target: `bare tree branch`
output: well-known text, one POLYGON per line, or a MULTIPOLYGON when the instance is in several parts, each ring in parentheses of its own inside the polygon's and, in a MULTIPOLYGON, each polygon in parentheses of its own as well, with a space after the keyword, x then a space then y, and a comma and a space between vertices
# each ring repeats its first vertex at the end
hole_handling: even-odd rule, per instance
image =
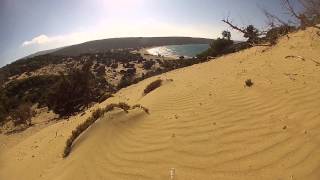
POLYGON ((291 0, 282 0, 283 4, 283 7, 286 8, 291 15, 292 16, 298 19, 300 19, 300 17, 295 11, 291 2, 289 1, 291 0))
POLYGON ((288 11, 290 15, 294 17, 298 20, 300 21, 300 26, 302 29, 306 27, 313 27, 319 29, 320 29, 320 27, 315 24, 312 21, 313 16, 317 16, 319 19, 320 15, 320 10, 319 10, 316 8, 320 7, 320 1, 318 0, 301 0, 299 1, 304 8, 304 12, 300 14, 297 13, 294 8, 291 1, 289 0, 282 0, 283 7, 288 11), (310 19, 311 17, 311 21, 310 19))
POLYGON ((245 30, 234 25, 227 19, 225 19, 221 21, 227 24, 232 28, 236 30, 242 32, 240 33, 246 34, 246 31, 245 30))
POLYGON ((286 22, 281 19, 275 15, 270 13, 270 12, 263 8, 260 8, 265 15, 268 20, 269 20, 268 25, 273 28, 274 27, 276 26, 275 23, 278 23, 285 26, 289 26, 289 23, 286 22))
POLYGON ((305 10, 304 10, 306 15, 313 16, 315 15, 320 16, 320 1, 318 0, 299 0, 299 3, 303 6, 305 10))
MULTIPOLYGON (((221 21, 227 24, 232 28, 244 34, 245 37, 249 38, 248 43, 252 46, 270 46, 270 44, 264 44, 258 43, 260 40, 259 36, 261 35, 265 35, 266 33, 266 31, 260 31, 254 32, 255 30, 256 29, 252 29, 254 33, 250 33, 250 30, 243 28, 241 28, 237 26, 232 24, 228 19, 225 19, 221 21)), ((251 27, 254 28, 252 25, 251 27)), ((251 26, 247 26, 249 27, 251 26)))

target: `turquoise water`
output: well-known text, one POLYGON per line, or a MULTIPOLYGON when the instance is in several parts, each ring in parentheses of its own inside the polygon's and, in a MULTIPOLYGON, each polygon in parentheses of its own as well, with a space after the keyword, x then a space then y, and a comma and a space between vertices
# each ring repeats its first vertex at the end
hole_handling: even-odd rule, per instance
POLYGON ((155 55, 159 55, 159 54, 166 57, 170 57, 177 58, 181 56, 188 57, 190 57, 188 58, 194 57, 198 54, 208 49, 209 48, 209 44, 189 44, 187 45, 172 45, 157 47, 151 48, 147 50, 149 54, 155 55))

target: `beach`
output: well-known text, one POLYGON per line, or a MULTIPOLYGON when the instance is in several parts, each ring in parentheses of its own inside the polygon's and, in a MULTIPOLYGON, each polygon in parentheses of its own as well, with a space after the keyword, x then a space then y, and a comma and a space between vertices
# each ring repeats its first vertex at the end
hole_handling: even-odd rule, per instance
MULTIPOLYGON (((25 132, 28 136, 14 134, 8 139, 1 133, 0 168, 0 179, 8 180, 31 179, 35 180, 102 179, 128 179, 132 180, 169 179, 173 176, 174 180, 209 179, 240 180, 268 180, 272 179, 291 180, 301 179, 316 180, 320 179, 320 69, 319 62, 320 38, 315 33, 315 29, 309 27, 307 30, 295 32, 281 38, 278 44, 272 47, 255 47, 231 54, 222 56, 211 61, 176 70, 146 79, 138 83, 122 89, 109 99, 90 108, 83 114, 72 116, 66 121, 60 121, 42 128, 31 127, 25 132), (73 130, 97 108, 123 101, 131 105, 141 104, 151 112, 147 114, 138 109, 128 111, 128 113, 118 110, 107 113, 75 141, 70 155, 66 158, 62 157, 65 142, 73 130), (148 94, 144 94, 144 88, 157 79, 164 81, 161 86, 148 94), (253 83, 249 88, 245 83, 249 78, 253 83)), ((145 57, 153 58, 144 49, 140 51, 145 57)))

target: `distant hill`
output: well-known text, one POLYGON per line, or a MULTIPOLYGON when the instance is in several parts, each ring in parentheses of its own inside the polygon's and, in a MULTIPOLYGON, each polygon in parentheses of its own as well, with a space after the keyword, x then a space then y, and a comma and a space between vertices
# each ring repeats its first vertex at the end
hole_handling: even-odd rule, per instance
MULTIPOLYGON (((0 160, 3 165, 0 169, 0 180, 28 179, 35 180, 48 180, 53 179, 66 180, 75 179, 79 180, 96 179, 171 179, 194 179, 263 180, 286 179, 320 180, 320 115, 319 110, 320 100, 320 37, 316 28, 308 28, 280 38, 276 45, 255 47, 233 54, 221 56, 203 63, 179 69, 149 78, 112 93, 112 97, 93 103, 79 113, 63 118, 55 117, 51 110, 49 114, 46 108, 37 110, 37 114, 32 119, 32 126, 24 132, 15 130, 10 134, 5 128, 0 135, 0 160), (107 109, 122 101, 122 106, 138 104, 150 110, 148 115, 140 108, 123 112, 118 108, 112 113, 103 113, 107 109), (76 140, 71 145, 69 158, 62 158, 66 144, 70 145, 70 137, 76 140), (155 87, 154 91, 145 94, 146 87, 155 87), (161 80, 160 86, 149 86, 161 80), (252 84, 247 86, 249 79, 252 84)), ((122 70, 125 64, 127 73, 132 69, 129 64, 140 61, 135 74, 141 75, 142 68, 148 61, 144 61, 136 55, 124 54, 118 52, 116 57, 114 53, 103 53, 96 55, 83 55, 95 61, 106 60, 98 63, 106 67, 106 80, 116 79, 112 75, 122 70), (115 71, 108 63, 110 58, 123 61, 115 71)), ((23 97, 38 99, 47 92, 56 89, 49 86, 42 86, 43 78, 37 80, 31 79, 25 83, 14 84, 5 92, 14 100, 23 97)), ((60 94, 56 99, 67 105, 72 100, 77 97, 72 94, 72 88, 63 88, 60 94), (68 95, 63 94, 67 89, 68 95)), ((161 68, 170 67, 183 59, 163 63, 161 68)), ((80 98, 85 97, 83 92, 73 88, 80 98)), ((45 85, 55 82, 55 78, 50 78, 45 85)), ((100 68, 92 65, 93 72, 98 72, 100 68)), ((3 103, 3 109, 8 109, 7 103, 3 103)), ((13 107, 13 113, 22 114, 13 107)), ((87 83, 77 83, 80 88, 87 83)), ((157 63, 151 70, 161 66, 157 63)))
POLYGON ((82 54, 104 53, 105 52, 112 49, 124 49, 133 48, 133 49, 149 47, 157 46, 172 45, 197 44, 209 44, 213 39, 198 38, 186 37, 131 37, 129 38, 115 38, 99 40, 91 41, 80 44, 64 47, 48 50, 38 52, 25 57, 15 61, 1 68, 0 69, 0 83, 7 80, 9 77, 21 74, 24 72, 32 72, 36 70, 51 64, 59 64, 64 63, 64 56, 78 56, 82 54))
POLYGON ((20 59, 25 59, 34 57, 43 55, 52 53, 59 50, 63 48, 64 48, 66 47, 62 47, 58 48, 47 50, 40 51, 27 56, 20 59))
POLYGON ((115 38, 100 40, 91 41, 80 44, 69 46, 55 51, 50 54, 56 55, 60 55, 75 56, 86 53, 90 53, 103 52, 111 49, 134 48, 148 47, 157 46, 171 45, 194 44, 206 44, 211 43, 212 39, 199 38, 183 37, 131 37, 129 38, 115 38))

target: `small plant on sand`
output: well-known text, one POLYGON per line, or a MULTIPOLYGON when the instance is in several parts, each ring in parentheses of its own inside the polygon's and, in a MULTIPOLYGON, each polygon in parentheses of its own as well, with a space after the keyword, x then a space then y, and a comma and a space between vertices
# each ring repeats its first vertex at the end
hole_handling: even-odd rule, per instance
POLYGON ((127 113, 129 112, 127 111, 131 108, 130 107, 127 103, 121 102, 119 103, 118 104, 118 108, 122 109, 127 113))
POLYGON ((145 110, 145 113, 149 114, 149 109, 139 104, 135 104, 137 105, 134 105, 130 108, 133 109, 139 108, 142 109, 144 112, 145 110))
POLYGON ((144 90, 144 94, 147 94, 159 87, 161 86, 162 82, 162 80, 160 79, 158 79, 154 81, 147 86, 144 90))
POLYGON ((254 84, 251 79, 247 79, 245 82, 245 85, 248 87, 250 87, 254 84))
POLYGON ((127 114, 128 112, 128 110, 133 109, 139 108, 146 112, 148 114, 149 114, 149 110, 141 105, 139 104, 132 106, 132 107, 127 104, 128 103, 121 102, 117 104, 113 103, 108 105, 104 108, 102 109, 100 108, 95 110, 90 117, 85 120, 84 122, 77 126, 75 130, 72 131, 71 136, 67 139, 65 148, 64 149, 63 156, 64 158, 68 156, 70 154, 72 147, 73 142, 86 130, 100 118, 106 113, 110 111, 114 110, 114 108, 118 108, 124 110, 127 114))
POLYGON ((31 107, 32 104, 30 103, 25 103, 18 106, 17 109, 13 110, 10 114, 10 115, 15 126, 22 124, 29 125, 31 124, 31 119, 35 114, 35 112, 31 107))

